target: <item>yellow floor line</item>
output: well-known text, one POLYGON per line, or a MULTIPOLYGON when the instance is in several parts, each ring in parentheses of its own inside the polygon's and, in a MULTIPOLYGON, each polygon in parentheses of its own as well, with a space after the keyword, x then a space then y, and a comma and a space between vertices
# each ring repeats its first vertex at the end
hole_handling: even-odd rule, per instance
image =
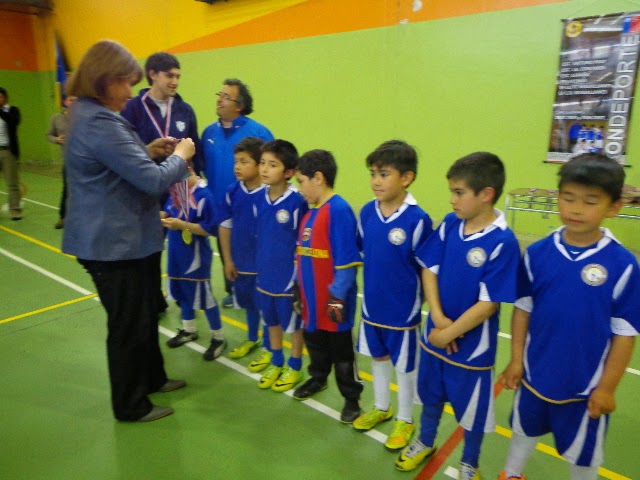
MULTIPOLYGON (((2 324, 40 313, 69 305, 75 303, 97 297, 97 293, 86 296, 19 315, 0 320, 0 324, 2 324)), ((42 247, 63 255, 70 258, 76 258, 73 256, 64 254, 61 250, 47 244, 38 240, 0 225, 0 229, 24 239, 42 247)), ((633 480, 630 478, 616 473, 599 466, 598 472, 600 476, 610 480, 633 480)), ((558 453, 555 448, 542 443, 538 443, 536 449, 553 457, 565 460, 558 453)), ((243 330, 247 330, 246 324, 221 314, 221 318, 224 322, 243 330)), ((495 432, 507 438, 511 438, 512 434, 511 430, 497 425, 495 432)), ((370 382, 374 381, 372 375, 363 371, 359 371, 360 377, 365 380, 370 382)), ((444 411, 450 415, 454 414, 453 409, 449 405, 445 405, 444 411)), ((390 389, 397 393, 397 384, 390 383, 390 389)), ((283 346, 291 349, 291 344, 287 341, 283 341, 283 346)), ((308 352, 305 347, 303 353, 308 356, 308 352)))

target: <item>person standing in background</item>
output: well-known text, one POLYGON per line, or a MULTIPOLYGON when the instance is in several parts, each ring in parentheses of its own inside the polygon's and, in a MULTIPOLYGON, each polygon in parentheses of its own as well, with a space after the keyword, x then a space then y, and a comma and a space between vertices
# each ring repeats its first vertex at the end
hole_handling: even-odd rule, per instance
POLYGON ((20 200, 19 175, 19 146, 17 138, 17 128, 21 119, 19 108, 8 105, 8 94, 5 88, 0 87, 0 161, 6 180, 7 186, 9 193, 9 207, 11 219, 15 221, 20 220, 23 218, 20 200))
MULTIPOLYGON (((68 129, 68 112, 70 107, 77 98, 73 96, 67 96, 63 102, 63 110, 52 117, 50 122, 50 126, 47 135, 48 142, 62 146, 64 145, 68 129)), ((60 202, 59 213, 59 220, 54 226, 55 229, 62 229, 64 225, 64 220, 66 212, 66 204, 67 186, 66 184, 64 162, 63 165, 62 173, 63 183, 63 188, 60 202)))
MULTIPOLYGON (((213 194, 216 205, 221 205, 225 200, 225 195, 229 186, 236 181, 234 171, 235 156, 234 149, 238 142, 247 137, 253 136, 268 141, 275 139, 272 134, 266 127, 246 116, 253 112, 253 100, 248 88, 243 82, 237 79, 226 79, 217 95, 216 112, 219 118, 205 129, 202 136, 202 140, 204 160, 204 170, 208 183, 208 187, 213 194)), ((232 283, 224 277, 227 295, 222 302, 223 307, 229 308, 233 307, 232 283)), ((221 252, 221 247, 218 239, 218 251, 221 252)))

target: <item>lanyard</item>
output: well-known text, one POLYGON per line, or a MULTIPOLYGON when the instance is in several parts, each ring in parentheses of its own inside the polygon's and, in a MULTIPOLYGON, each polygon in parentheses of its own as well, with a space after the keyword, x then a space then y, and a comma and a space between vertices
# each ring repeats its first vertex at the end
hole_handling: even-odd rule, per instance
POLYGON ((160 127, 160 126, 151 112, 146 102, 146 100, 149 95, 149 91, 148 90, 142 98, 142 103, 145 109, 148 116, 152 122, 156 129, 158 133, 161 137, 168 137, 169 135, 170 122, 172 109, 173 97, 169 97, 166 118, 164 132, 160 127))

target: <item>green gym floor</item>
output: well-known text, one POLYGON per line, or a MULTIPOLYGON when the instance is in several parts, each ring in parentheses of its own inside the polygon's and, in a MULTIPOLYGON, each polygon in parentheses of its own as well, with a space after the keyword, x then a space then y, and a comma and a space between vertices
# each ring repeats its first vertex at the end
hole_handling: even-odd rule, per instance
MULTIPOLYGON (((166 369, 172 378, 187 379, 188 387, 171 393, 151 395, 155 403, 175 407, 175 415, 147 424, 116 423, 111 414, 105 350, 105 314, 96 296, 89 276, 74 259, 60 253, 62 230, 54 230, 61 187, 60 166, 23 167, 22 182, 28 186, 22 222, 11 222, 6 212, 0 214, 0 299, 0 380, 0 480, 141 479, 228 480, 259 479, 456 479, 461 448, 457 426, 450 410, 444 414, 437 439, 442 450, 423 468, 411 473, 398 473, 393 466, 395 456, 381 445, 392 426, 391 421, 364 435, 337 421, 342 401, 332 378, 329 389, 302 403, 286 395, 257 389, 256 378, 244 368, 251 358, 234 361, 225 357, 206 363, 201 356, 208 336, 205 316, 198 314, 201 337, 198 343, 172 350, 163 346, 169 334, 178 327, 179 311, 174 304, 159 324, 166 369)), ((640 479, 640 415, 637 402, 640 391, 640 351, 638 347, 617 392, 618 409, 612 417, 601 479, 640 479)), ((512 392, 501 392, 496 400, 497 432, 485 437, 481 459, 482 479, 495 479, 504 462, 509 442, 509 416, 512 392)), ((551 437, 544 437, 526 467, 529 480, 555 480, 568 478, 568 465, 556 454, 551 437)), ((241 310, 222 309, 223 322, 230 350, 247 335, 241 310)), ((504 308, 497 366, 499 372, 508 360, 509 308, 504 308)), ((358 357, 359 367, 366 384, 361 405, 367 409, 373 405, 369 359, 358 357)), ((212 274, 216 298, 222 299, 220 262, 216 257, 212 274)), ((0 205, 7 203, 6 191, 0 191, 0 205)), ((414 419, 419 420, 419 406, 415 406, 414 419)))

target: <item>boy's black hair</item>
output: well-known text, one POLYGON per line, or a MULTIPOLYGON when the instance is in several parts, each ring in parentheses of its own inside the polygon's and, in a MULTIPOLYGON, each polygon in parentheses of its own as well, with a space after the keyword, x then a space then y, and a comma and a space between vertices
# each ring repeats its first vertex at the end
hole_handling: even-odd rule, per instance
POLYGON ((281 139, 277 139, 265 143, 260 150, 263 152, 268 152, 273 154, 277 159, 283 163, 285 170, 296 169, 297 167, 299 157, 296 147, 290 142, 281 139))
POLYGON ((166 52, 158 52, 149 56, 146 60, 144 70, 149 85, 152 85, 152 80, 149 74, 150 70, 157 72, 169 72, 170 70, 175 68, 180 69, 180 65, 178 59, 173 55, 166 52))
POLYGON ((459 159, 450 167, 445 178, 465 181, 469 187, 473 190, 476 195, 485 188, 490 187, 494 189, 495 193, 492 203, 495 204, 502 194, 506 178, 504 165, 497 155, 487 152, 475 152, 459 159))
POLYGON ((584 153, 573 158, 562 166, 559 171, 559 190, 565 183, 573 183, 586 186, 600 188, 610 197, 612 202, 620 200, 625 179, 625 172, 622 166, 616 161, 602 154, 594 153, 584 153))
POLYGON ((224 79, 223 85, 234 86, 238 86, 238 96, 237 101, 241 108, 240 114, 245 115, 250 115, 253 111, 253 100, 247 85, 238 79, 234 78, 224 79))
POLYGON ((298 165, 298 171, 303 175, 310 178, 314 176, 316 172, 322 173, 325 179, 325 183, 329 187, 333 189, 337 172, 337 165, 334 157, 332 153, 326 150, 316 149, 305 153, 299 158, 298 165))
POLYGON ((246 137, 238 142, 234 148, 234 153, 246 152, 256 163, 259 163, 261 154, 261 149, 265 142, 261 139, 257 137, 246 137))
POLYGON ((401 140, 390 140, 383 143, 367 156, 366 163, 369 168, 374 167, 379 167, 389 166, 397 170, 402 174, 408 172, 412 172, 417 175, 417 167, 418 159, 416 150, 412 146, 401 140))
POLYGON ((0 87, 0 94, 2 94, 8 102, 9 96, 8 98, 8 94, 5 88, 4 87, 0 87))

